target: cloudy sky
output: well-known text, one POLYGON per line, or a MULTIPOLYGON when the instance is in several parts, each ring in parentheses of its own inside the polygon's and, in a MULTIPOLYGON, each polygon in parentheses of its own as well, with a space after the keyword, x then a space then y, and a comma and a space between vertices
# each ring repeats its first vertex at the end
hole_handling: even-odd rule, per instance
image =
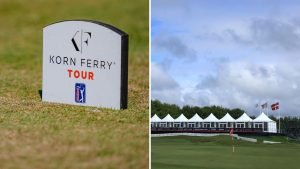
POLYGON ((152 63, 151 67, 152 99, 157 99, 164 102, 176 104, 180 106, 187 105, 205 106, 210 105, 218 105, 230 108, 242 108, 252 115, 256 115, 260 112, 255 108, 255 104, 262 104, 268 101, 268 105, 280 101, 280 111, 285 115, 300 115, 300 6, 300 1, 286 1, 252 0, 245 1, 235 0, 211 0, 207 1, 201 0, 152 0, 151 23, 152 52, 151 57, 152 63))

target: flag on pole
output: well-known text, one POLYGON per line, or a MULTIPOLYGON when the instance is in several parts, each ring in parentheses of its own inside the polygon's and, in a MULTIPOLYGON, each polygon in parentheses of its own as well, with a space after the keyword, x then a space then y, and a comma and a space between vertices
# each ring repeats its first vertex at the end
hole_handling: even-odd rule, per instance
MULTIPOLYGON (((274 111, 279 109, 279 102, 272 104, 271 107, 272 111, 274 111)), ((280 111, 278 111, 279 117, 279 133, 281 133, 281 128, 280 119, 281 119, 280 115, 280 111)))
POLYGON ((267 102, 261 105, 262 109, 269 107, 268 106, 267 102))
POLYGON ((271 107, 272 111, 274 111, 278 109, 279 109, 279 102, 272 104, 271 107))

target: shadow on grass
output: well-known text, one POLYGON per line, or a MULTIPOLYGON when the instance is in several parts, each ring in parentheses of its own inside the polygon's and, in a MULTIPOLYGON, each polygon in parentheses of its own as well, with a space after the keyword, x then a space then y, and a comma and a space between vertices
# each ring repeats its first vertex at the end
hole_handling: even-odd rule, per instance
POLYGON ((40 90, 42 89, 38 90, 38 92, 40 96, 40 97, 42 101, 42 90, 40 90))

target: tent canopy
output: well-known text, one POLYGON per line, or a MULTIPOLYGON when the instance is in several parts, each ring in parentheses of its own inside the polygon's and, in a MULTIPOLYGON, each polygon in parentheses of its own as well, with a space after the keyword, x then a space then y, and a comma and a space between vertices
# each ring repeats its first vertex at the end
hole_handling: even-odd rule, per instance
POLYGON ((182 113, 179 117, 174 120, 176 122, 188 122, 188 120, 182 113))
POLYGON ((151 122, 204 122, 202 121, 207 122, 274 122, 273 120, 268 117, 265 113, 262 113, 257 117, 253 120, 245 113, 237 119, 236 120, 228 113, 223 117, 220 120, 215 117, 213 113, 212 113, 206 118, 204 120, 196 113, 193 117, 188 120, 182 113, 178 118, 174 119, 170 114, 166 115, 163 119, 160 119, 155 113, 153 117, 151 117, 151 122))
POLYGON ((218 120, 213 114, 212 112, 208 117, 203 120, 203 121, 208 122, 219 122, 219 118, 218 120))
POLYGON ((245 113, 237 119, 236 118, 236 122, 251 122, 254 120, 252 119, 245 113))
POLYGON ((164 117, 161 121, 162 122, 174 122, 174 120, 168 113, 168 115, 164 117))
POLYGON ((253 122, 274 122, 274 121, 270 119, 267 115, 264 115, 266 114, 262 112, 259 116, 254 119, 253 122))
POLYGON ((154 116, 151 118, 151 122, 160 122, 161 120, 155 113, 154 116))
POLYGON ((196 113, 190 120, 189 118, 189 122, 200 122, 204 120, 196 113))
POLYGON ((226 115, 219 120, 219 122, 234 122, 237 121, 233 118, 232 117, 228 112, 226 115))

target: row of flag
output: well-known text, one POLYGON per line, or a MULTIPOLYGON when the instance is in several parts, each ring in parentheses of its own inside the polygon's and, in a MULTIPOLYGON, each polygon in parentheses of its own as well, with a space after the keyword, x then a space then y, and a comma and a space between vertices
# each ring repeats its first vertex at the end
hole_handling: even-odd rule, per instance
MULTIPOLYGON (((279 108, 279 102, 272 104, 271 107, 272 111, 278 110, 279 108)), ((268 108, 268 103, 267 102, 263 104, 261 106, 262 109, 268 108)), ((255 107, 258 108, 259 106, 259 104, 256 104, 255 107)))

